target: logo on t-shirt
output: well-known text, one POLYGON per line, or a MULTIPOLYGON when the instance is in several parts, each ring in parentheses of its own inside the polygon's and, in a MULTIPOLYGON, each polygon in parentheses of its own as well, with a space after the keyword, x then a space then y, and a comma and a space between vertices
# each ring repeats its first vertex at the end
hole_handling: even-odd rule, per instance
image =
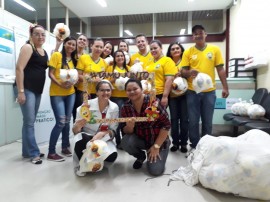
POLYGON ((207 57, 210 61, 213 57, 213 54, 210 52, 208 54, 207 52, 207 57))

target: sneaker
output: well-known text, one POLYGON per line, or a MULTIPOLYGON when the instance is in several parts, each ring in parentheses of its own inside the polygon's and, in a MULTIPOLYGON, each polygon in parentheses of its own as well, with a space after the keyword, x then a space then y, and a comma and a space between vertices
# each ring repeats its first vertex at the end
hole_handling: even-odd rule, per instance
POLYGON ((80 177, 84 177, 86 174, 86 172, 80 172, 79 167, 76 167, 75 170, 74 170, 76 175, 80 177))
POLYGON ((146 157, 145 155, 143 159, 138 159, 134 162, 133 167, 135 169, 140 169, 142 167, 144 160, 145 162, 146 157))
POLYGON ((42 158, 46 155, 44 153, 40 153, 39 156, 41 158, 42 158))
POLYGON ((186 145, 182 145, 180 149, 181 152, 183 153, 187 153, 188 150, 186 145))
POLYGON ((188 158, 188 156, 194 153, 195 149, 196 148, 191 148, 185 155, 186 158, 188 158))
POLYGON ((61 156, 55 153, 56 154, 48 154, 47 158, 48 160, 58 162, 65 161, 64 157, 61 156))
POLYGON ((40 157, 36 157, 34 158, 30 161, 34 164, 39 165, 37 164, 42 164, 42 159, 41 161, 40 157))
POLYGON ((64 156, 69 157, 73 156, 72 155, 72 154, 68 148, 63 148, 61 152, 64 156))
POLYGON ((179 148, 179 146, 173 145, 170 149, 171 152, 176 152, 179 148))

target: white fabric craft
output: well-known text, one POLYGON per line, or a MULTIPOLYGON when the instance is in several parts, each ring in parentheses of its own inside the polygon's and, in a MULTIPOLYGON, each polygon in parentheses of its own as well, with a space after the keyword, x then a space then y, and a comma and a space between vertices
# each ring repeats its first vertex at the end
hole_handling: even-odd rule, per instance
POLYGON ((181 77, 176 77, 178 78, 175 78, 172 84, 172 89, 171 91, 176 95, 180 95, 184 94, 187 90, 188 88, 188 84, 186 79, 181 77))
POLYGON ((62 40, 63 40, 68 37, 70 36, 70 30, 68 26, 63 23, 57 23, 53 31, 53 34, 57 37, 58 37, 62 40))
POLYGON ((248 116, 252 119, 259 119, 263 117, 264 117, 264 116, 266 112, 264 108, 260 105, 256 104, 254 104, 250 106, 247 111, 248 116))
POLYGON ((212 80, 210 76, 204 73, 198 73, 196 77, 193 79, 192 84, 194 89, 196 93, 199 93, 203 91, 208 89, 213 88, 213 84, 212 80))
POLYGON ((125 50, 124 52, 125 58, 126 60, 126 64, 129 64, 130 60, 130 57, 129 52, 128 54, 125 50))
POLYGON ((269 181, 270 159, 270 135, 257 129, 253 129, 235 138, 222 136, 220 137, 215 137, 207 135, 201 138, 193 155, 191 154, 188 159, 189 165, 185 167, 181 167, 174 173, 170 177, 171 180, 183 180, 187 185, 192 186, 200 182, 204 187, 227 193, 232 193, 238 196, 264 200, 270 200, 270 185, 269 181))
POLYGON ((110 55, 103 60, 105 61, 107 65, 111 65, 109 64, 112 63, 114 60, 114 58, 110 55))
POLYGON ((75 69, 60 69, 60 79, 64 82, 68 81, 72 83, 73 84, 77 83, 78 79, 78 71, 75 69))
POLYGON ((118 90, 123 91, 125 90, 125 84, 128 80, 130 78, 126 77, 122 77, 120 76, 119 78, 115 80, 115 85, 118 90))
POLYGON ((130 72, 135 73, 144 71, 143 70, 142 64, 144 64, 142 62, 138 62, 136 63, 130 67, 130 72))
POLYGON ((142 88, 144 93, 149 93, 150 92, 152 87, 151 83, 146 80, 141 80, 142 88))

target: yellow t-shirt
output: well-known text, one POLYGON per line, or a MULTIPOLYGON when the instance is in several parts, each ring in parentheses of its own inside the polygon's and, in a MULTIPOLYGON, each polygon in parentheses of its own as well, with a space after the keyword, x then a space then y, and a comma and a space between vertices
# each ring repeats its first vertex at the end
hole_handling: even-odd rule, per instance
POLYGON ((149 73, 155 73, 155 83, 156 93, 157 95, 162 94, 163 94, 165 85, 166 77, 167 76, 173 76, 177 73, 177 69, 175 64, 173 60, 169 57, 164 56, 155 62, 153 61, 150 65, 146 67, 146 71, 149 73))
MULTIPOLYGON (((54 68, 55 70, 54 74, 57 81, 61 82, 60 75, 60 71, 62 64, 62 54, 59 52, 54 52, 51 57, 49 62, 49 66, 50 68, 54 68)), ((61 87, 52 81, 51 80, 50 91, 50 96, 65 96, 73 94, 75 91, 74 86, 70 87, 72 88, 66 89, 61 87)), ((72 60, 68 62, 68 65, 70 69, 74 69, 75 68, 73 63, 72 60)), ((68 67, 67 68, 68 70, 68 67)))
MULTIPOLYGON (((83 71, 83 73, 90 73, 91 76, 91 73, 101 73, 106 71, 108 65, 105 62, 102 58, 98 58, 100 59, 96 62, 94 62, 89 54, 83 54, 79 59, 77 65, 77 69, 83 71)), ((95 94, 96 92, 95 88, 96 84, 97 83, 91 82, 88 86, 88 93, 90 93, 95 94)), ((84 91, 82 82, 79 82, 77 86, 77 89, 83 91, 84 91)))
POLYGON ((138 52, 134 54, 131 57, 130 62, 130 66, 132 66, 137 58, 138 60, 139 58, 140 62, 144 63, 142 64, 144 71, 145 69, 145 67, 149 65, 149 64, 153 62, 154 59, 153 58, 150 52, 149 51, 146 55, 142 55, 138 52))
MULTIPOLYGON (((126 91, 124 90, 122 91, 118 90, 114 82, 112 82, 116 80, 114 78, 113 80, 110 78, 106 78, 111 81, 114 89, 113 88, 112 95, 110 96, 114 97, 118 97, 125 98, 127 97, 126 91)), ((126 69, 122 69, 117 66, 115 66, 114 72, 113 70, 113 66, 109 66, 106 72, 110 73, 117 72, 121 74, 123 74, 127 72, 126 69)), ((127 67, 128 71, 130 68, 128 65, 127 67)), ((124 76, 125 75, 121 76, 124 77, 124 76)))
MULTIPOLYGON (((182 60, 180 64, 181 68, 189 68, 190 70, 194 69, 202 73, 206 73, 207 74, 211 77, 213 84, 213 86, 214 87, 202 92, 208 92, 212 91, 216 89, 215 80, 215 67, 223 66, 225 64, 224 63, 220 49, 216 46, 207 44, 206 48, 204 50, 200 50, 198 49, 194 46, 185 51, 183 55, 182 60)), ((188 84, 188 89, 190 90, 194 90, 192 84, 192 78, 187 78, 188 84)))

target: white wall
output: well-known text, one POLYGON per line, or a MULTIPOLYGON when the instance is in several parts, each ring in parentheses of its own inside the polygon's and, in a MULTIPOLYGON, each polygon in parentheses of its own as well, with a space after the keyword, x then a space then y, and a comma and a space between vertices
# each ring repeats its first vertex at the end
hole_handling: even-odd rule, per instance
MULTIPOLYGON (((244 57, 249 54, 255 52, 259 51, 264 50, 268 53, 268 60, 270 63, 270 42, 269 38, 270 28, 269 24, 270 14, 269 10, 270 6, 270 0, 256 0, 258 1, 250 0, 239 0, 237 5, 231 8, 230 13, 230 24, 230 57, 233 58, 240 57, 244 57)), ((264 87, 270 90, 270 71, 268 70, 269 66, 264 68, 258 69, 257 74, 257 84, 258 88, 264 87)))

